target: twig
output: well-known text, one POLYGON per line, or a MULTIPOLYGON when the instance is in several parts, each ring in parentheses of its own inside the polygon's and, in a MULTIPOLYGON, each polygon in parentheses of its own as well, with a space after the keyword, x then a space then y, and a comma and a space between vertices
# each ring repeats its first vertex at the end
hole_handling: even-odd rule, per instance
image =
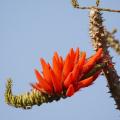
POLYGON ((111 47, 120 55, 120 44, 119 40, 117 40, 114 36, 114 32, 115 34, 116 30, 114 30, 111 32, 110 32, 106 30, 105 29, 105 34, 107 42, 107 44, 111 47))
POLYGON ((88 10, 92 10, 90 9, 95 8, 101 11, 115 12, 116 12, 120 13, 120 10, 114 10, 107 8, 98 8, 98 6, 100 4, 98 3, 96 4, 99 4, 97 6, 84 7, 80 6, 77 0, 72 0, 72 5, 74 8, 86 10, 84 9, 88 10))

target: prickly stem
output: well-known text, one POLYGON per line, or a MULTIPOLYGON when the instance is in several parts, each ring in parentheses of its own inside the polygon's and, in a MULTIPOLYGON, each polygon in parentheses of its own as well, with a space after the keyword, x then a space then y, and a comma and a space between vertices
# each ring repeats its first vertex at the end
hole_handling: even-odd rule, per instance
POLYGON ((101 62, 106 63, 106 67, 103 68, 103 71, 106 78, 107 78, 108 86, 115 101, 118 109, 119 107, 120 109, 120 84, 119 77, 114 67, 114 65, 111 59, 111 57, 109 53, 107 44, 105 32, 103 24, 103 20, 101 15, 103 14, 100 13, 100 9, 92 7, 94 8, 90 9, 90 25, 89 30, 90 36, 92 40, 92 44, 95 50, 97 51, 98 48, 102 47, 103 49, 103 58, 101 62))

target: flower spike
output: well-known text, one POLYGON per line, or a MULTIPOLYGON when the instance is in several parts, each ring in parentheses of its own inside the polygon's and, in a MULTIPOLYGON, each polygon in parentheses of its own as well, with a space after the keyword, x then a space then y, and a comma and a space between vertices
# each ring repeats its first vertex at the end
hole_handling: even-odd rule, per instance
POLYGON ((73 95, 82 88, 88 87, 88 86, 92 85, 101 72, 102 67, 104 67, 104 65, 100 63, 100 59, 102 58, 102 48, 98 49, 98 50, 91 58, 87 59, 86 58, 86 54, 87 53, 83 52, 80 53, 80 51, 78 47, 75 51, 73 48, 71 48, 69 53, 68 53, 66 58, 64 59, 60 56, 59 56, 57 52, 54 53, 52 63, 53 61, 52 66, 48 63, 42 58, 40 60, 42 67, 42 73, 35 69, 35 75, 37 79, 37 82, 33 84, 31 84, 32 88, 33 88, 31 92, 28 92, 24 94, 18 96, 14 96, 12 93, 11 86, 11 80, 8 80, 8 82, 6 86, 5 101, 9 104, 16 107, 28 108, 29 105, 30 107, 30 108, 34 105, 41 105, 42 103, 46 103, 51 102, 54 100, 58 100, 61 98, 71 97, 73 95))
MULTIPOLYGON (((80 51, 78 47, 75 51, 73 50, 75 49, 71 48, 69 53, 68 53, 66 58, 64 60, 62 57, 60 58, 59 56, 57 52, 54 53, 53 60, 53 66, 48 65, 43 58, 42 60, 41 58, 41 62, 43 70, 43 80, 38 83, 44 90, 47 94, 52 94, 52 95, 56 94, 61 95, 65 92, 72 93, 74 92, 67 92, 70 91, 78 92, 73 90, 75 90, 74 87, 78 87, 82 84, 84 86, 82 87, 91 85, 96 78, 97 78, 96 75, 97 74, 98 77, 99 73, 95 73, 87 78, 84 79, 83 75, 84 76, 90 72, 101 58, 102 56, 102 48, 99 48, 97 52, 89 59, 85 63, 86 59, 86 53, 84 52, 81 53, 81 57, 80 55, 80 51), (63 61, 61 62, 60 63, 60 59, 63 61), (48 92, 49 90, 49 93, 48 92)), ((41 89, 40 92, 42 92, 41 89)), ((64 95, 66 95, 65 93, 64 95)))

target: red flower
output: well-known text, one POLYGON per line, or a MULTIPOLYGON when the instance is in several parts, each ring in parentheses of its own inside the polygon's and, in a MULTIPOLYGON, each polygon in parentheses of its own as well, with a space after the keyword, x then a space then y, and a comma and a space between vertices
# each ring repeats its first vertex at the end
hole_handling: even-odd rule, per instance
POLYGON ((42 92, 49 94, 57 94, 59 95, 63 93, 63 91, 65 91, 65 95, 69 97, 71 96, 77 91, 82 88, 87 87, 92 84, 95 79, 97 78, 101 71, 100 71, 89 77, 84 79, 84 76, 88 73, 89 73, 96 63, 101 57, 102 53, 102 48, 99 48, 95 55, 88 59, 86 59, 86 54, 87 53, 83 52, 80 53, 80 51, 78 47, 75 52, 73 49, 74 48, 71 48, 69 53, 68 53, 66 58, 63 60, 64 59, 60 56, 59 56, 57 52, 55 52, 52 60, 52 68, 51 66, 48 62, 47 64, 43 58, 41 59, 40 60, 42 66, 43 72, 42 70, 42 75, 35 68, 35 74, 38 81, 36 84, 32 84, 32 87, 42 92))

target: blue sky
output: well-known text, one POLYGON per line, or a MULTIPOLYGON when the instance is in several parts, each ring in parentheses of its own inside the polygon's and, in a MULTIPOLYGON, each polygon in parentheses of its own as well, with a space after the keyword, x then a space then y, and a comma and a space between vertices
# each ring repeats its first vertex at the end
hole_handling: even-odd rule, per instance
MULTIPOLYGON (((40 106, 35 106, 30 110, 17 109, 7 105, 4 101, 4 95, 6 79, 10 77, 13 79, 13 94, 19 94, 28 91, 32 88, 29 83, 37 81, 34 74, 34 68, 41 70, 39 59, 42 57, 51 63, 51 59, 54 51, 58 51, 60 55, 64 57, 71 47, 75 48, 78 47, 82 50, 87 52, 88 57, 95 52, 92 49, 91 43, 88 32, 89 22, 89 11, 73 9, 70 3, 70 0, 0 0, 0 64, 0 119, 3 120, 36 120, 64 120, 66 119, 71 120, 75 119, 88 120, 120 120, 120 115, 119 111, 115 110, 114 102, 108 93, 107 83, 105 77, 99 77, 91 87, 82 90, 74 95, 73 97, 48 104, 44 104, 40 106)), ((116 34, 116 38, 120 38, 120 13, 114 13, 104 12, 103 14, 105 27, 111 31, 113 27, 114 28, 118 28, 118 33, 116 34)), ((116 0, 101 0, 101 6, 116 9, 120 9, 120 1, 116 0)), ((120 58, 115 52, 111 50, 111 53, 114 58, 114 62, 116 62, 116 68, 120 74, 120 64, 119 62, 120 58)), ((95 5, 95 0, 78 0, 83 5, 95 5)))

